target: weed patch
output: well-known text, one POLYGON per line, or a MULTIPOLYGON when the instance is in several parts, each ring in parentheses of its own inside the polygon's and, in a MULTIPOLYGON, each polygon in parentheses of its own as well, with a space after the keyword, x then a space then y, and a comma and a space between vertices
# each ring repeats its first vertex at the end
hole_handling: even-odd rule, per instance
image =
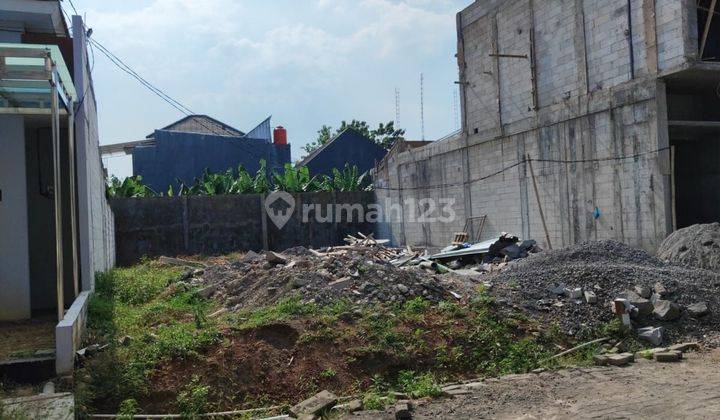
POLYGON ((182 269, 158 267, 154 262, 146 262, 136 267, 115 269, 97 276, 96 290, 90 301, 88 323, 89 330, 87 340, 94 343, 109 344, 109 348, 88 361, 85 367, 79 370, 76 391, 80 414, 97 409, 126 411, 129 416, 137 403, 147 398, 152 389, 150 379, 157 366, 170 361, 201 357, 202 350, 216 344, 219 336, 217 326, 206 317, 213 306, 212 302, 199 297, 191 287, 177 281, 183 273, 182 269), (120 345, 118 337, 131 337, 125 345, 120 345))

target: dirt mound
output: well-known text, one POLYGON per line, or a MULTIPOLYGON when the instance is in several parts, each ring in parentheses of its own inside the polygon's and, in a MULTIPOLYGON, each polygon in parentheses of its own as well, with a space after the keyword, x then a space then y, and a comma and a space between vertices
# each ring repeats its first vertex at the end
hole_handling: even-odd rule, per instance
POLYGON ((667 289, 663 297, 680 305, 682 309, 681 319, 667 322, 647 317, 634 320, 636 326, 664 326, 670 339, 692 338, 708 341, 707 334, 717 337, 720 330, 720 275, 709 271, 681 266, 665 262, 641 250, 629 247, 619 242, 608 241, 588 242, 566 248, 533 255, 525 259, 511 262, 506 270, 488 277, 494 285, 493 292, 500 300, 556 322, 568 333, 576 334, 585 328, 596 328, 615 317, 610 311, 610 302, 626 291, 634 291, 636 286, 652 291, 657 283, 667 289), (587 303, 582 294, 576 299, 570 299, 562 290, 577 288, 591 292, 597 297, 597 304, 587 303), (704 301, 710 310, 708 315, 701 317, 691 317, 684 307, 704 301))
POLYGON ((450 274, 440 275, 416 266, 398 267, 390 264, 386 249, 381 253, 371 248, 328 250, 322 253, 297 247, 279 255, 273 253, 268 256, 250 253, 234 261, 219 262, 206 268, 201 278, 193 280, 194 284, 205 288, 201 293, 220 301, 231 311, 270 305, 284 298, 298 297, 303 301, 324 304, 340 298, 361 304, 374 303, 401 303, 416 297, 422 297, 435 302, 460 299, 470 296, 475 285, 467 278, 450 274))
POLYGON ((660 259, 678 264, 720 272, 720 223, 713 223, 709 224, 698 224, 675 231, 663 241, 658 250, 658 255, 660 259))

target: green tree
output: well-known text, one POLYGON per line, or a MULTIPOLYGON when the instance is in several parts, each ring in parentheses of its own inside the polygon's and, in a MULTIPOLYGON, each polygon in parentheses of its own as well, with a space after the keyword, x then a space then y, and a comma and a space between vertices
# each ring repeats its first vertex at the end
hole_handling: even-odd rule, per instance
POLYGON ((379 145, 389 151, 398 140, 403 140, 405 133, 404 129, 395 128, 393 120, 386 124, 380 123, 377 129, 371 132, 373 140, 379 145))
POLYGON ((404 129, 395 128, 393 120, 385 124, 380 123, 376 129, 371 129, 367 122, 353 119, 351 122, 343 121, 338 129, 333 131, 332 126, 323 125, 319 131, 317 138, 312 142, 307 144, 304 148, 307 154, 311 153, 318 148, 322 146, 339 134, 349 128, 353 129, 382 147, 388 150, 394 145, 396 141, 404 138, 405 133, 404 129))

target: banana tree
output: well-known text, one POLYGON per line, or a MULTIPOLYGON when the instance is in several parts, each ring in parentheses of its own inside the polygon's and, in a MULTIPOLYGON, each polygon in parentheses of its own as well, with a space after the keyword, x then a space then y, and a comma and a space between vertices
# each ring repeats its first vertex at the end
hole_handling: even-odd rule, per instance
POLYGON ((139 176, 134 176, 128 177, 121 181, 116 176, 112 176, 109 183, 106 188, 106 193, 108 197, 113 198, 120 197, 133 198, 157 196, 157 193, 149 187, 142 183, 142 177, 138 175, 139 176))
POLYGON ((274 185, 276 189, 293 193, 308 192, 320 190, 320 182, 316 176, 311 177, 308 167, 304 167, 295 168, 292 164, 288 163, 284 165, 284 173, 273 172, 274 185))

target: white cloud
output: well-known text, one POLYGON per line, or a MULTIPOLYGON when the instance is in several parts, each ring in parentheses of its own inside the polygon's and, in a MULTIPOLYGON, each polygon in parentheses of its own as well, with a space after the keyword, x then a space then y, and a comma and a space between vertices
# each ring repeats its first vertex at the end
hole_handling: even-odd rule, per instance
MULTIPOLYGON (((118 6, 87 0, 87 16, 96 38, 148 79, 196 111, 211 114, 241 128, 247 128, 268 114, 274 114, 276 121, 290 127, 294 153, 309 139, 322 124, 336 124, 339 119, 362 118, 372 124, 394 118, 394 88, 402 89, 403 121, 417 121, 417 77, 420 72, 426 72, 426 109, 439 109, 451 114, 449 103, 455 75, 455 14, 471 0, 274 0, 270 2, 258 0, 115 0, 118 6)), ((131 139, 170 122, 176 113, 103 60, 97 67, 96 81, 101 93, 101 129, 104 137, 114 141, 131 139), (118 92, 117 86, 129 87, 118 92)), ((442 124, 443 119, 450 120, 441 111, 426 115, 428 132, 436 120, 438 136, 448 131, 442 124)), ((410 136, 420 137, 409 123, 410 136)), ((78 5, 86 0, 75 0, 78 5)))

